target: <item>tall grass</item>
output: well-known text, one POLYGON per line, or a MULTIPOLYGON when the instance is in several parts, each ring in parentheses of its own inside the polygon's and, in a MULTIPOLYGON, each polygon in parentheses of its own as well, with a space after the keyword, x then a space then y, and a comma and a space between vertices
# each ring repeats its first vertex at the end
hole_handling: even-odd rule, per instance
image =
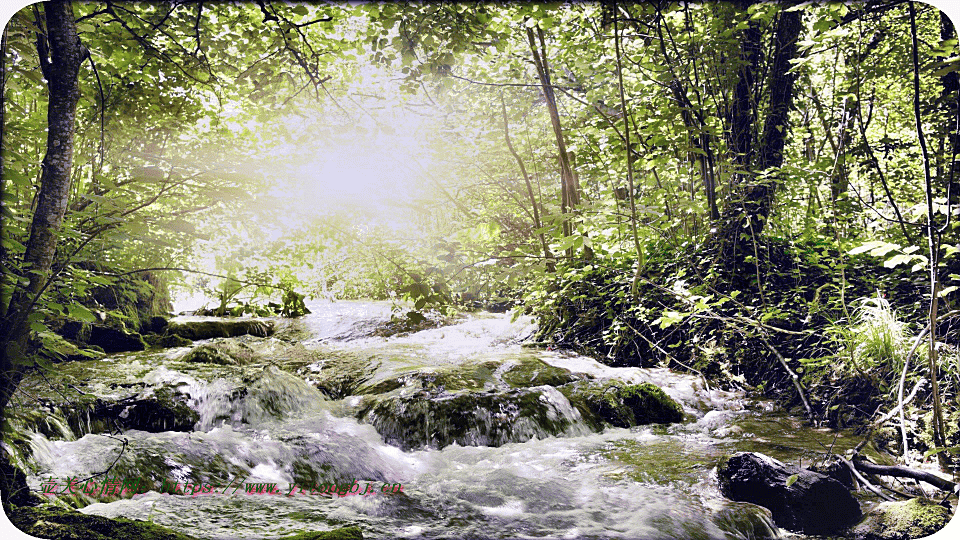
POLYGON ((887 367, 895 372, 902 369, 903 359, 909 347, 909 339, 906 329, 906 324, 898 319, 895 310, 890 306, 889 301, 879 296, 858 299, 859 306, 853 311, 850 337, 853 360, 863 369, 870 370, 887 367))

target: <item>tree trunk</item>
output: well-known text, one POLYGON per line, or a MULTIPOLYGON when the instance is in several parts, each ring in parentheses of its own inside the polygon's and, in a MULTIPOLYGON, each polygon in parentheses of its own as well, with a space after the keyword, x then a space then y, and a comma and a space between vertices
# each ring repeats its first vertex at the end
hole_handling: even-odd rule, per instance
POLYGON ((735 89, 729 145, 733 154, 733 163, 737 170, 734 175, 733 195, 723 213, 716 238, 722 246, 722 259, 724 263, 735 263, 740 260, 736 247, 741 234, 746 232, 754 241, 758 238, 769 216, 780 181, 776 177, 766 175, 782 165, 782 155, 788 131, 788 117, 792 102, 795 75, 789 73, 790 61, 797 56, 797 40, 802 27, 800 11, 782 11, 776 24, 774 56, 769 75, 769 95, 763 128, 758 147, 754 148, 754 121, 753 104, 757 101, 750 90, 754 87, 754 77, 760 61, 760 29, 752 22, 745 33, 743 43, 744 64, 735 89))
POLYGON ((0 382, 0 412, 6 406, 19 383, 24 371, 23 363, 29 331, 27 318, 38 298, 46 287, 54 259, 60 230, 69 198, 73 152, 76 109, 79 97, 78 76, 84 50, 77 34, 72 5, 68 2, 54 1, 42 4, 47 36, 37 35, 37 46, 41 68, 48 83, 49 95, 47 110, 48 132, 45 155, 42 165, 40 190, 22 266, 26 270, 27 286, 15 289, 0 329, 3 343, 0 359, 2 378, 0 382))

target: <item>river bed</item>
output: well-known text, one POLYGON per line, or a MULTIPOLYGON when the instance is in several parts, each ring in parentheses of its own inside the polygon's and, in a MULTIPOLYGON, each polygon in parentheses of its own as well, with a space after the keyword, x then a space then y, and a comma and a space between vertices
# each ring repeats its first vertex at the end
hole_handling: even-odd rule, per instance
POLYGON ((809 464, 823 459, 827 447, 838 453, 859 441, 842 433, 805 427, 802 420, 774 411, 769 403, 748 400, 739 393, 708 389, 698 377, 664 369, 610 368, 590 358, 527 345, 536 326, 527 318, 487 313, 468 314, 449 325, 390 338, 373 335, 392 316, 391 304, 381 302, 323 302, 309 306, 314 313, 294 322, 278 321, 282 331, 270 338, 229 338, 253 359, 242 366, 184 362, 192 347, 111 355, 99 360, 60 364, 51 380, 26 380, 22 388, 54 402, 65 400, 50 385, 110 400, 174 389, 196 415, 189 428, 112 431, 92 421, 85 427, 52 413, 29 436, 29 482, 37 491, 55 481, 68 493, 68 479, 83 479, 110 468, 109 475, 93 480, 142 478, 149 488, 116 496, 48 495, 76 505, 86 514, 148 520, 197 537, 214 539, 277 538, 299 532, 358 525, 366 538, 549 538, 748 539, 781 537, 764 509, 723 499, 713 472, 719 460, 736 451, 760 451, 786 462, 809 464), (595 430, 555 387, 533 378, 530 387, 504 388, 505 373, 515 366, 543 362, 570 378, 655 383, 683 407, 684 422, 595 430), (394 407, 412 409, 429 388, 431 401, 443 405, 460 395, 478 399, 475 408, 534 391, 547 420, 532 421, 508 401, 486 417, 471 408, 448 418, 427 418, 419 432, 377 416, 373 400, 389 395, 394 407), (459 439, 445 442, 437 434, 457 432, 459 439), (341 493, 319 493, 332 485, 341 493), (478 425, 459 427, 464 418, 478 425))

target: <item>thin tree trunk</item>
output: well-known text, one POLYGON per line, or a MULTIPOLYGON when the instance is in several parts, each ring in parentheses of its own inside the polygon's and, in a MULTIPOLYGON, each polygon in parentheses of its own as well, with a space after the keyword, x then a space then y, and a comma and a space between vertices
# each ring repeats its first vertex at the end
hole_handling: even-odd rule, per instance
MULTIPOLYGON (((940 243, 939 232, 936 227, 933 205, 932 182, 929 157, 921 119, 919 66, 916 15, 915 2, 908 2, 909 9, 912 46, 913 80, 913 105, 918 139, 922 154, 925 186, 925 195, 927 207, 927 220, 926 224, 930 270, 930 287, 929 326, 928 365, 931 379, 934 420, 932 428, 934 444, 941 448, 945 446, 945 427, 940 400, 936 342, 938 305, 938 264, 940 243)), ((937 456, 942 467, 947 464, 947 457, 942 450, 937 456)))
POLYGON ((508 149, 517 162, 523 176, 526 186, 532 210, 534 225, 538 232, 546 264, 547 270, 551 272, 555 272, 555 263, 544 234, 541 230, 543 226, 540 217, 539 206, 535 197, 530 179, 523 161, 515 149, 512 143, 509 132, 509 128, 504 99, 501 94, 502 115, 503 119, 505 139, 508 149))
MULTIPOLYGON (((580 191, 570 163, 570 157, 567 150, 550 75, 542 30, 538 27, 536 37, 532 28, 526 28, 528 41, 540 82, 556 139, 558 150, 561 173, 561 212, 566 213, 574 213, 580 201, 580 191)), ((574 229, 571 219, 564 219, 563 230, 565 236, 571 236, 574 229)), ((568 256, 572 257, 572 247, 568 252, 568 256)))

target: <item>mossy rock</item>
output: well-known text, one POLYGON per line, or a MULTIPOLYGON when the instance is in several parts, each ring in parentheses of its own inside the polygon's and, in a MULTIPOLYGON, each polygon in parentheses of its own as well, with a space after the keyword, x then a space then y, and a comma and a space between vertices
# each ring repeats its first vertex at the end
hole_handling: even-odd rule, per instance
POLYGON ((569 370, 547 364, 541 360, 530 358, 504 364, 499 374, 500 378, 508 384, 514 387, 529 387, 545 385, 554 386, 561 386, 572 382, 578 379, 569 370))
POLYGON ((315 531, 299 533, 291 536, 281 538, 280 540, 362 540, 363 536, 360 528, 355 526, 350 526, 328 531, 315 531))
POLYGON ((605 423, 624 428, 638 425, 681 422, 683 418, 683 411, 680 405, 664 393, 662 389, 650 383, 631 385, 616 381, 607 382, 589 381, 581 381, 559 387, 561 391, 582 414, 598 428, 605 423))
POLYGON ((118 539, 133 540, 195 540, 195 538, 152 523, 121 518, 113 519, 92 515, 86 515, 73 510, 45 505, 36 507, 25 507, 11 506, 11 511, 8 516, 13 525, 25 533, 35 537, 59 540, 114 540, 118 539))
POLYGON ((170 322, 165 333, 180 336, 192 340, 233 337, 245 335, 251 335, 259 337, 266 337, 274 334, 274 325, 272 321, 255 319, 212 319, 214 320, 174 321, 170 322))
POLYGON ((516 389, 500 392, 459 392, 451 394, 432 395, 426 391, 390 395, 368 402, 359 412, 359 418, 374 426, 387 443, 408 450, 427 447, 442 448, 455 443, 464 446, 501 446, 508 443, 568 434, 585 434, 589 431, 580 422, 580 415, 555 388, 543 387, 525 389, 516 389))
POLYGON ((374 356, 359 356, 352 354, 321 353, 297 346, 289 356, 301 354, 310 360, 309 364, 319 364, 319 372, 304 366, 297 370, 298 374, 308 380, 322 392, 333 399, 341 399, 358 393, 358 389, 370 380, 382 362, 374 356))
POLYGON ((917 498, 905 501, 887 502, 880 503, 875 507, 866 513, 865 518, 852 530, 855 540, 907 540, 926 537, 934 534, 944 528, 951 518, 951 514, 948 509, 930 500, 917 498))
POLYGON ((374 381, 357 389, 356 394, 384 394, 403 387, 406 392, 424 392, 431 396, 436 396, 464 391, 471 392, 494 389, 497 385, 497 380, 494 373, 499 365, 496 361, 483 363, 465 364, 401 373, 387 378, 374 381))
POLYGON ((247 344, 228 340, 215 340, 209 343, 197 346, 185 355, 182 360, 186 362, 225 365, 244 365, 261 362, 262 358, 247 344))
POLYGON ((156 348, 167 348, 184 347, 192 345, 193 341, 178 335, 170 335, 148 334, 143 336, 144 341, 150 346, 156 348))

